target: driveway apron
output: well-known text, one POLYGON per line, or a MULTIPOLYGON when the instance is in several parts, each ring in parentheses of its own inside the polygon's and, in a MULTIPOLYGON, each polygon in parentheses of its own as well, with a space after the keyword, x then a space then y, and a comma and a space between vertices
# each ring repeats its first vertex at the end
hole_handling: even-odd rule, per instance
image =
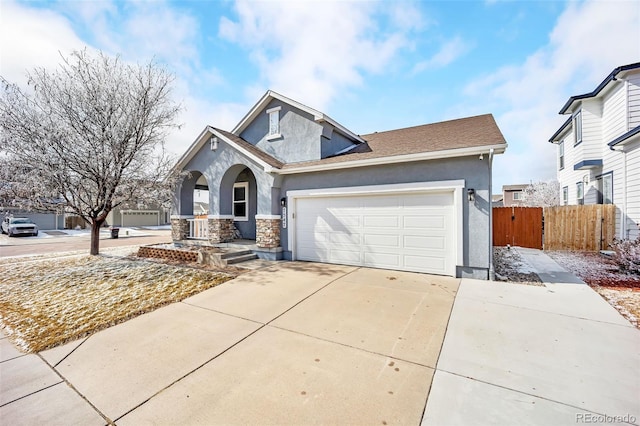
MULTIPOLYGON (((20 392, 32 395, 1 406, 4 423, 74 423, 73 407, 80 404, 94 416, 83 423, 99 423, 101 416, 117 424, 272 424, 331 423, 372 424, 418 424, 421 420, 459 280, 420 274, 301 262, 282 262, 270 267, 248 273, 176 304, 170 305, 97 333, 90 337, 24 359, 39 360, 43 371, 43 386, 20 392), (33 403, 59 408, 55 415, 34 417, 33 403), (72 398, 66 403, 58 398, 64 389, 72 398)), ((7 359, 17 355, 7 350, 7 359)))

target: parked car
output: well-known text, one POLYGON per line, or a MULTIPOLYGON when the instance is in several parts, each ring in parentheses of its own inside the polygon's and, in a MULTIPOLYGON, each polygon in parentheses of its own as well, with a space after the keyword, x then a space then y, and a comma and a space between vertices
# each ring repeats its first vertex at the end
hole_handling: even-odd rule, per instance
POLYGON ((5 217, 2 222, 1 227, 2 233, 6 233, 10 237, 21 235, 27 235, 38 236, 38 228, 36 224, 32 222, 30 218, 9 217, 5 217))

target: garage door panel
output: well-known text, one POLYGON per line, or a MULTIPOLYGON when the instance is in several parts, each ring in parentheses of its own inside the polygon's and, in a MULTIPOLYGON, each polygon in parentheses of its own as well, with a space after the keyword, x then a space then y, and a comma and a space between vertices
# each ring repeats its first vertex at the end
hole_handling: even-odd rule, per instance
POLYGON ((397 196, 380 196, 376 197, 362 197, 362 205, 367 208, 367 212, 375 213, 377 211, 381 211, 385 212, 390 210, 395 211, 399 210, 402 206, 402 202, 401 197, 397 196))
POLYGON ((412 255, 408 255, 404 257, 404 263, 407 267, 421 270, 428 269, 437 273, 446 274, 446 265, 444 260, 440 257, 418 256, 412 255))
POLYGON ((400 248, 400 236, 396 234, 389 234, 385 235, 381 234, 364 234, 364 242, 365 246, 370 247, 374 247, 378 246, 400 248))
POLYGON ((436 229, 441 230, 445 229, 446 224, 447 220, 447 216, 443 215, 425 215, 421 216, 413 215, 411 216, 405 216, 403 222, 405 229, 436 229))
POLYGON ((368 195, 355 195, 340 197, 304 198, 296 199, 295 242, 295 259, 336 263, 451 275, 455 274, 455 212, 453 200, 453 191, 446 193, 427 193, 368 195))
POLYGON ((446 238, 443 236, 409 236, 405 235, 403 240, 405 248, 412 249, 440 250, 444 252, 446 249, 446 238))
POLYGON ((330 262, 336 263, 340 263, 354 265, 359 265, 362 263, 360 250, 357 248, 351 250, 339 248, 335 248, 330 251, 330 257, 329 255, 330 262))
POLYGON ((399 269, 401 266, 400 260, 400 256, 396 254, 382 253, 365 253, 364 258, 364 266, 387 268, 399 269))
POLYGON ((410 207, 427 208, 431 208, 443 206, 453 206, 453 199, 450 192, 444 192, 442 193, 434 193, 424 194, 406 197, 402 197, 402 204, 405 208, 410 207))
POLYGON ((400 224, 400 218, 396 215, 388 215, 388 214, 376 216, 371 215, 367 214, 364 218, 363 224, 366 227, 394 228, 395 229, 399 228, 400 224))

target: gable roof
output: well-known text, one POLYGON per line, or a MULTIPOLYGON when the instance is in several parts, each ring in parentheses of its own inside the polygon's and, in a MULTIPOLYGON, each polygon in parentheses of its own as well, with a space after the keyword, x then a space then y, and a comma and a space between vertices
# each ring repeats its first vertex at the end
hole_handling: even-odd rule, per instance
POLYGON ((260 165, 265 171, 270 172, 275 168, 277 169, 282 167, 283 163, 275 158, 239 137, 229 132, 209 126, 207 126, 200 134, 178 161, 175 168, 180 169, 184 168, 187 164, 211 138, 211 136, 216 136, 260 165))
POLYGON ((263 151, 254 145, 241 138, 238 134, 272 99, 280 99, 325 121, 331 120, 321 113, 269 90, 231 133, 208 125, 201 133, 179 160, 175 167, 182 170, 214 135, 261 166, 266 173, 289 174, 328 170, 458 157, 492 153, 499 154, 504 153, 507 144, 492 115, 488 114, 393 130, 378 132, 362 136, 356 135, 344 128, 360 142, 332 156, 322 159, 286 164, 263 151))
POLYGON ((573 104, 575 102, 579 100, 594 97, 596 97, 600 92, 606 88, 609 83, 617 80, 616 78, 619 73, 635 69, 640 68, 640 62, 621 66, 614 69, 592 92, 587 93, 570 97, 564 105, 559 112, 559 114, 566 114, 573 104))
POLYGON ((326 122, 330 124, 338 131, 354 141, 358 143, 364 143, 363 139, 325 114, 321 112, 271 90, 268 90, 265 94, 241 120, 234 128, 231 132, 236 135, 240 135, 248 126, 267 106, 272 100, 276 99, 292 106, 313 116, 315 121, 319 123, 326 122))
POLYGON ((334 168, 343 168, 444 158, 455 157, 488 153, 492 149, 497 153, 503 153, 507 146, 505 139, 491 114, 477 116, 412 127, 374 133, 361 136, 367 143, 367 148, 361 147, 345 154, 314 161, 286 164, 280 173, 306 172, 334 168))

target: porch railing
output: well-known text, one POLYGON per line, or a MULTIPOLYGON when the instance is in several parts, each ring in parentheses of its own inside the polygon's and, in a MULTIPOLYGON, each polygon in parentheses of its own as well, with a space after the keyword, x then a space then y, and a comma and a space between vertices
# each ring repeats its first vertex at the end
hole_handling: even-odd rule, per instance
POLYGON ((189 225, 189 234, 187 238, 192 239, 200 239, 204 240, 208 239, 208 219, 188 219, 189 225))

